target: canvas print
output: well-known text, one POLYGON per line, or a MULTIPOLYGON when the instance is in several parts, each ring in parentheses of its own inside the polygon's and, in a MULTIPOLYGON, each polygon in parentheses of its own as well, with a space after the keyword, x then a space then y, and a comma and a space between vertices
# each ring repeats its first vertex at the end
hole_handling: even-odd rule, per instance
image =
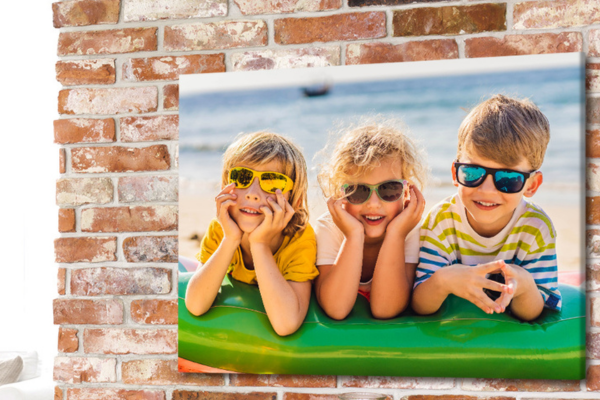
POLYGON ((536 379, 581 379, 585 378, 584 201, 583 131, 585 102, 583 53, 547 55, 192 75, 180 77, 179 179, 179 371, 190 372, 536 379))

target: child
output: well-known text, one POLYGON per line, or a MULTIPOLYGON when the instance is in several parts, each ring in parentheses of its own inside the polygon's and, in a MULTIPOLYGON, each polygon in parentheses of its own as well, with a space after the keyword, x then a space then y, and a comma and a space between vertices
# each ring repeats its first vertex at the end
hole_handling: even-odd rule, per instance
POLYGON ((317 264, 320 274, 314 283, 319 304, 330 317, 339 320, 345 318, 352 310, 359 292, 370 300, 371 313, 376 318, 391 318, 402 312, 408 305, 418 257, 418 229, 413 230, 421 218, 425 203, 422 194, 412 182, 417 182, 422 186, 426 176, 426 169, 421 152, 412 140, 394 127, 382 124, 367 124, 348 131, 336 144, 329 162, 324 166, 318 177, 320 185, 326 197, 329 212, 319 218, 316 225, 317 239, 317 264))
POLYGON ((557 288, 557 268, 555 248, 556 234, 550 219, 541 208, 527 201, 523 197, 533 197, 543 180, 540 168, 550 136, 548 120, 532 102, 497 95, 475 107, 467 116, 459 128, 457 160, 452 164, 453 185, 458 187, 458 194, 444 200, 433 208, 421 228, 421 250, 412 302, 413 309, 422 315, 436 312, 449 294, 465 298, 487 313, 504 312, 509 304, 513 314, 526 322, 537 318, 545 306, 559 311, 561 305, 561 296, 557 288), (501 292, 495 302, 483 290, 501 292), (502 274, 501 283, 494 281, 488 274, 502 274))
POLYGON ((315 264, 316 246, 314 231, 308 223, 307 196, 307 175, 305 161, 299 149, 287 139, 274 133, 258 132, 240 137, 225 151, 221 192, 216 196, 217 218, 211 222, 201 244, 201 250, 197 257, 202 264, 190 280, 185 297, 186 306, 193 315, 200 315, 208 311, 216 296, 226 273, 231 273, 233 278, 251 284, 258 284, 265 310, 273 328, 279 336, 291 335, 300 327, 306 315, 310 298, 311 282, 318 274, 315 264))

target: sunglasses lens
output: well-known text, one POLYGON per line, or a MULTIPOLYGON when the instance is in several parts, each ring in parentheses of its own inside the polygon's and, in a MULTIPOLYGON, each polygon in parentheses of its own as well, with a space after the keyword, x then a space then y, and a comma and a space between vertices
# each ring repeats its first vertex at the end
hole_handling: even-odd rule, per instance
POLYGON ((464 165, 460 165, 457 170, 457 178, 458 182, 465 186, 470 187, 475 187, 480 185, 484 180, 486 175, 486 171, 482 168, 475 166, 464 165))
POLYGON ((525 182, 525 178, 524 175, 516 171, 497 171, 494 176, 496 188, 500 191, 506 193, 516 193, 522 190, 525 182))
POLYGON ((404 186, 402 182, 386 182, 379 185, 378 190, 379 197, 383 200, 387 202, 393 202, 398 200, 402 195, 404 186))
POLYGON ((260 185, 262 189, 266 192, 271 193, 275 193, 278 188, 283 192, 286 187, 287 183, 287 178, 285 175, 276 173, 263 173, 260 179, 260 185))
POLYGON ((370 188, 364 185, 350 185, 345 188, 345 194, 348 201, 352 204, 361 204, 365 202, 369 197, 370 192, 370 188))
POLYGON ((244 168, 236 168, 231 170, 230 175, 230 182, 234 182, 237 188, 244 188, 250 185, 252 182, 254 174, 251 170, 244 168))

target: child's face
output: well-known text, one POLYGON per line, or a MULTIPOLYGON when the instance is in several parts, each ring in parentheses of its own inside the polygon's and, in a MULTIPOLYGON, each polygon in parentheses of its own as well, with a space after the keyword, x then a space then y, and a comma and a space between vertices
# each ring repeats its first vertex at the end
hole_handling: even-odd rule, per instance
MULTIPOLYGON (((474 187, 466 187, 457 182, 455 169, 453 164, 452 169, 453 184, 458 188, 458 194, 465 207, 468 221, 472 228, 480 235, 486 237, 491 237, 497 234, 507 225, 523 196, 532 197, 542 181, 542 176, 540 172, 529 177, 521 191, 517 193, 505 193, 496 189, 492 175, 488 175, 480 186, 474 187)), ((505 168, 527 173, 533 171, 529 161, 524 158, 515 166, 504 165, 479 156, 472 151, 465 150, 461 156, 459 162, 479 165, 485 167, 499 169, 505 168)))
MULTIPOLYGON (((264 219, 264 215, 260 208, 264 206, 268 208, 267 198, 271 198, 276 201, 276 194, 267 193, 261 189, 257 177, 254 177, 252 184, 246 188, 234 188, 232 193, 237 194, 236 205, 230 208, 230 214, 233 219, 238 225, 242 232, 249 233, 253 231, 264 219)), ((265 172, 269 171, 283 173, 280 163, 276 161, 272 161, 264 164, 247 164, 237 165, 234 167, 246 167, 254 170, 258 172, 265 172)), ((283 194, 284 198, 289 201, 290 191, 283 194)))
MULTIPOLYGON (((349 203, 345 203, 344 207, 346 211, 363 224, 366 238, 375 239, 380 239, 384 237, 388 225, 403 209, 404 200, 408 190, 405 188, 403 197, 396 201, 392 202, 388 202, 382 201, 376 193, 372 193, 369 199, 364 204, 356 205, 349 203)), ((374 185, 391 180, 396 180, 403 179, 397 172, 397 166, 391 161, 386 161, 379 166, 368 172, 356 177, 356 183, 362 183, 374 185)))

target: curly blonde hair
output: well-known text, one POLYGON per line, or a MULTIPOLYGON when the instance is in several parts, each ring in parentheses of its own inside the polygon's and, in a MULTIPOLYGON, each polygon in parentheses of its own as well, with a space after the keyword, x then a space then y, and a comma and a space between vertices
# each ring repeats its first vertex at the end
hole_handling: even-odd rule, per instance
POLYGON ((401 121, 388 119, 384 120, 379 117, 374 117, 369 119, 363 119, 359 124, 350 126, 333 135, 326 148, 318 154, 322 157, 332 154, 326 163, 321 164, 321 170, 318 175, 318 181, 322 191, 326 197, 341 197, 341 186, 346 183, 357 183, 356 178, 378 167, 384 162, 392 161, 399 167, 397 171, 401 177, 415 184, 422 189, 426 183, 428 175, 428 170, 423 149, 411 138, 404 131, 397 128, 398 126, 405 127, 401 121))
POLYGON ((233 168, 242 164, 258 165, 275 161, 281 165, 281 172, 289 177, 295 182, 289 196, 289 202, 296 212, 282 233, 290 237, 305 229, 308 224, 309 218, 307 199, 308 180, 306 163, 301 151, 292 141, 285 137, 275 133, 264 131, 261 131, 242 135, 228 147, 223 156, 222 185, 228 185, 229 171, 233 168))

